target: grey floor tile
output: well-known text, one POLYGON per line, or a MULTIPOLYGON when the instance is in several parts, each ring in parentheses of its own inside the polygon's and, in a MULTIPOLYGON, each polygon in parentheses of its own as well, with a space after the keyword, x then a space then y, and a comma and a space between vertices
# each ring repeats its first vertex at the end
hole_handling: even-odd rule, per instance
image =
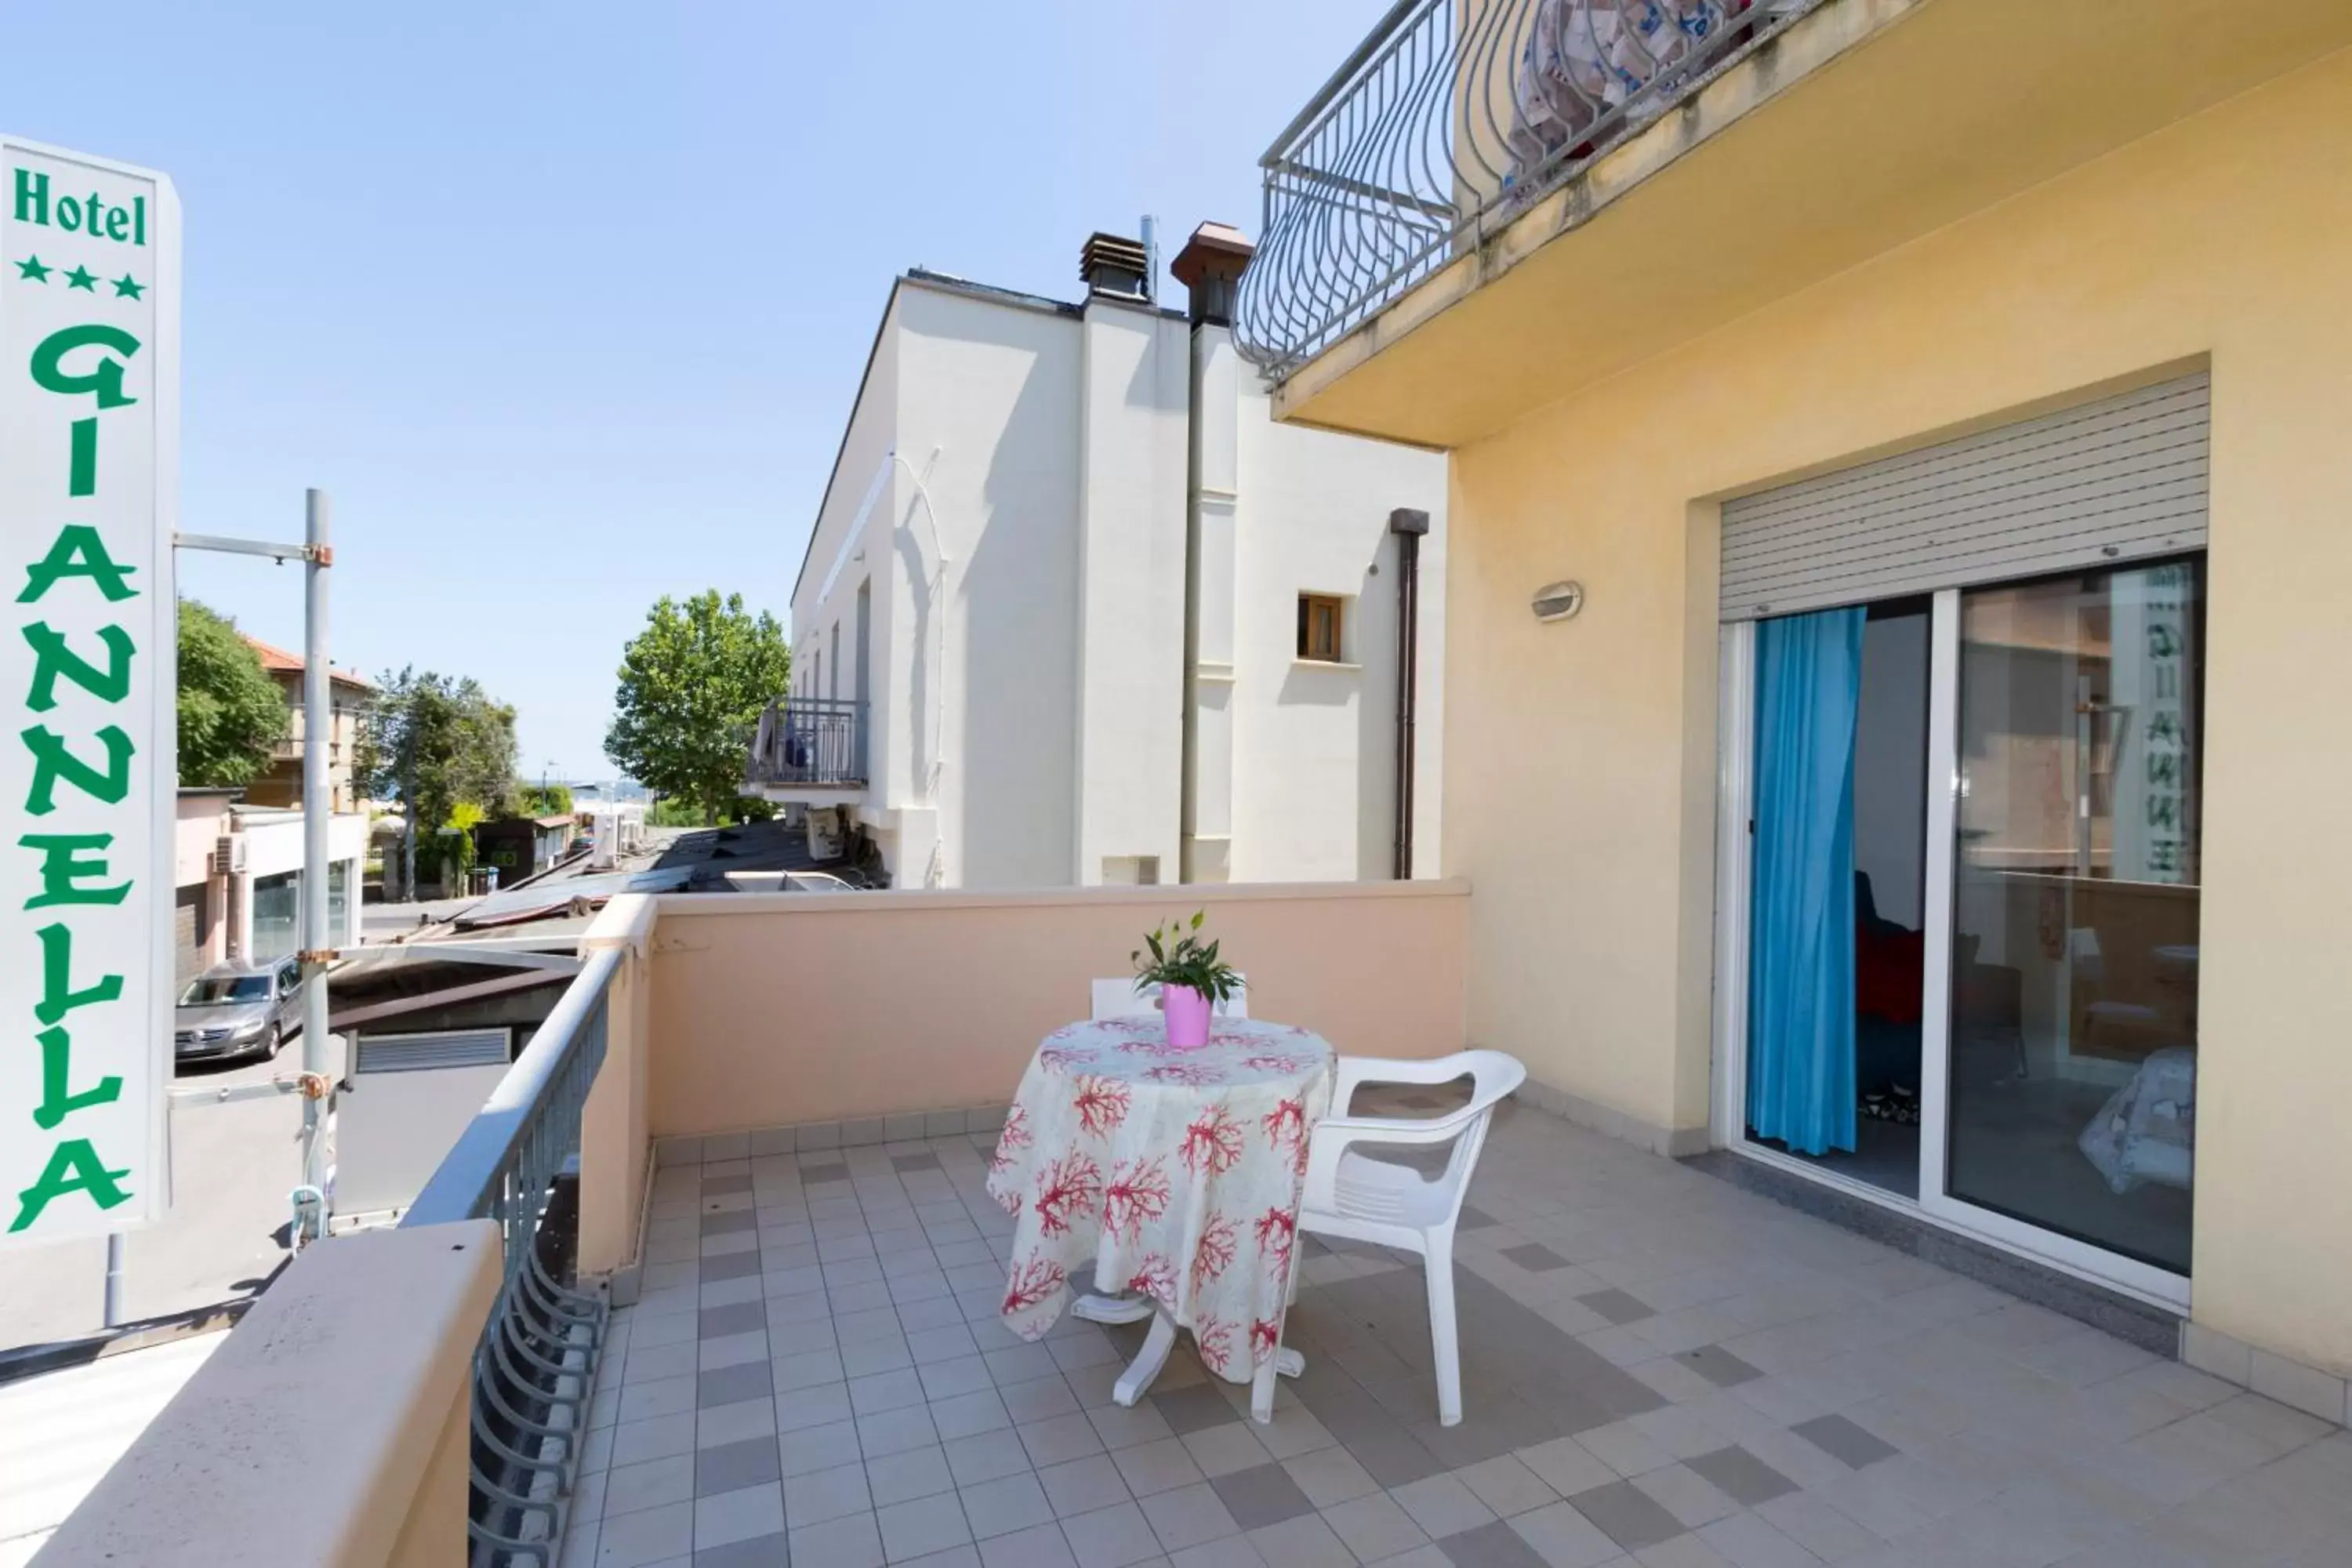
POLYGON ((899 1563, 935 1553, 973 1540, 958 1496, 952 1491, 877 1508, 877 1520, 887 1562, 899 1563))
POLYGON ((871 1460, 866 1465, 876 1505, 879 1506, 910 1500, 951 1490, 956 1484, 941 1447, 921 1447, 871 1460))
POLYGON ((1458 1233, 1473 1231, 1492 1227, 1497 1223, 1493 1217, 1474 1205, 1466 1204, 1461 1208, 1456 1228, 1458 1233))
POLYGON ((681 1501, 605 1519, 599 1528, 598 1568, 637 1568, 686 1556, 692 1549, 694 1506, 691 1501, 681 1501))
POLYGON ((1599 1314, 1612 1324, 1622 1325, 1654 1316, 1654 1310, 1625 1290, 1614 1287, 1576 1297, 1578 1301, 1599 1314))
POLYGON ((1706 1345, 1677 1353, 1675 1358, 1677 1362, 1696 1371, 1709 1382, 1719 1387, 1730 1387, 1759 1379, 1764 1375, 1759 1369, 1720 1345, 1706 1345))
POLYGON ((1374 1563, 1406 1552, 1427 1542, 1430 1537, 1390 1495, 1380 1491, 1319 1510, 1327 1524, 1362 1563, 1374 1563))
POLYGON ((1391 1489, 1390 1495, 1432 1539, 1440 1539, 1495 1521, 1496 1515, 1457 1476, 1444 1473, 1391 1489))
POLYGON ((782 1533, 786 1524, 781 1484, 770 1482, 697 1498, 695 1504, 695 1542, 697 1550, 782 1533))
MULTIPOLYGON (((1622 1559, 1619 1545, 1566 1500, 1515 1517, 1504 1523, 1532 1548, 1538 1560, 1553 1568, 1587 1568, 1622 1559)), ((1482 1531, 1470 1531, 1466 1535, 1480 1535, 1482 1531)), ((1465 1537, 1448 1538, 1457 1542, 1465 1537)))
POLYGON ((973 1536, 982 1540, 1050 1522, 1055 1515, 1034 1474, 1022 1472, 960 1489, 964 1512, 973 1536))
POLYGON ((980 1553, 984 1568, 1076 1568, 1076 1561, 1058 1526, 1046 1524, 980 1542, 980 1553))
POLYGON ((880 1568, 885 1560, 878 1529, 873 1513, 862 1513, 788 1530, 792 1568, 880 1568))
POLYGON ((778 1445, 772 1437, 754 1437, 733 1443, 698 1449, 694 1457, 694 1496, 699 1498, 781 1479, 778 1445))
POLYGON ((1798 1489, 1795 1483, 1744 1448, 1736 1445, 1693 1457, 1684 1462, 1744 1507, 1752 1509, 1798 1489))
POLYGON ((649 1508, 691 1500, 694 1494, 695 1458, 689 1453, 614 1467, 605 1475, 603 1516, 612 1518, 649 1508))
POLYGON ((858 1415, 856 1421, 861 1452, 869 1460, 919 1447, 936 1446, 940 1437, 925 1406, 918 1406, 858 1415))
POLYGON ((772 1368, 767 1361, 756 1361, 699 1373, 697 1380, 696 1403, 698 1408, 708 1408, 770 1396, 774 1391, 772 1368))
POLYGON ((1570 1267, 1569 1260, 1547 1246, 1538 1243, 1528 1243, 1500 1249, 1499 1256, 1531 1272, 1548 1272, 1570 1267))
POLYGON ((1245 1537, 1268 1564, 1277 1568, 1353 1568, 1354 1556, 1318 1513, 1310 1513, 1248 1531, 1245 1537))
POLYGON ((1139 1504, 1164 1550, 1172 1553, 1207 1542, 1237 1535, 1240 1528, 1212 1487, 1205 1482, 1139 1499, 1139 1504))
POLYGON ((1456 1568, 1549 1568, 1549 1560, 1529 1544, 1528 1541, 1507 1523, 1498 1521, 1442 1539, 1435 1545, 1456 1568))
POLYGON ((759 1218, 753 1209, 746 1208, 703 1214, 699 1226, 700 1234, 705 1237, 757 1230, 759 1218))
POLYGON ((1270 1463, 1213 1478, 1209 1483, 1242 1530, 1250 1531, 1317 1511, 1314 1504, 1283 1467, 1270 1463))
POLYGON ((1130 1490, 1139 1498, 1196 1485, 1203 1480, 1203 1474, 1181 1439, 1171 1436, 1114 1449, 1111 1458, 1130 1490))
POLYGON ((1858 1469, 1894 1456, 1900 1451, 1843 1415, 1832 1414, 1793 1425, 1790 1430, 1848 1466, 1858 1469))
POLYGON ((1214 1387, 1204 1384, 1151 1394, 1149 1400, 1168 1425, 1171 1431, 1180 1436, 1236 1420, 1234 1409, 1214 1387))
POLYGON ((891 1163, 896 1172, 903 1175, 908 1173, 921 1171, 935 1171, 940 1169, 938 1155, 931 1153, 891 1155, 891 1163))
POLYGON ((1160 1554, 1160 1544, 1138 1506, 1129 1502, 1061 1520, 1060 1530, 1079 1568, 1126 1568, 1160 1554))
POLYGON ((787 1568, 790 1562, 786 1534, 779 1532, 696 1551, 692 1560, 692 1568, 787 1568))
POLYGON ((1104 1447, 1095 1428, 1083 1413, 1055 1416, 1021 1426, 1017 1433, 1034 1465, 1041 1468, 1062 1461, 1102 1452, 1104 1447))
POLYGON ((1072 1516, 1129 1500, 1130 1494, 1113 1462, 1107 1455, 1096 1455, 1038 1469, 1038 1479, 1057 1517, 1072 1516))
POLYGON ((787 1521, 793 1525, 811 1524, 870 1511, 873 1504, 864 1465, 854 1462, 785 1479, 782 1484, 787 1521))
POLYGON ((942 1448, 955 1481, 960 1487, 1031 1470, 1025 1451, 1018 1443, 1007 1441, 1001 1434, 983 1434, 967 1437, 943 1439, 942 1448))
POLYGON ((763 1302, 751 1301, 701 1310, 698 1314, 698 1339, 712 1339, 766 1328, 766 1318, 763 1302))
POLYGON ((700 1194, 705 1197, 748 1193, 753 1191, 753 1178, 747 1173, 731 1173, 723 1174, 704 1174, 700 1184, 700 1194))
POLYGON ((1621 1480, 1578 1495, 1568 1500, 1577 1511, 1628 1552, 1638 1552, 1685 1532, 1685 1526, 1664 1507, 1629 1481, 1621 1480))
POLYGON ((707 1288, 715 1283, 756 1279, 762 1271, 761 1254, 754 1247, 751 1250, 702 1258, 700 1264, 699 1279, 706 1289, 703 1298, 704 1305, 712 1305, 707 1288))

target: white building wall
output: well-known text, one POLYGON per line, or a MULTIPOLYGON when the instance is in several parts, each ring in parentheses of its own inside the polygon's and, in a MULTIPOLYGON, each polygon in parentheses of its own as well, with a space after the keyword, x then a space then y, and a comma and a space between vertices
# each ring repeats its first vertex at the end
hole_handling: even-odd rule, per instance
POLYGON ((1273 422, 1264 386, 1247 372, 1240 377, 1235 521, 1235 672, 1233 691, 1233 881, 1386 879, 1392 872, 1399 542, 1389 531, 1390 511, 1401 506, 1428 510, 1432 526, 1422 542, 1415 802, 1415 875, 1438 874, 1444 672, 1447 461, 1444 455, 1273 422), (1345 597, 1341 664, 1313 664, 1296 658, 1298 595, 1309 592, 1345 597))
MULTIPOLYGON (((937 789, 940 879, 945 885, 988 889, 1067 885, 1074 880, 1077 699, 1079 321, 1071 315, 1025 304, 973 298, 913 282, 900 289, 900 452, 920 469, 947 563, 944 628, 919 591, 905 599, 909 620, 894 650, 899 675, 888 688, 894 706, 940 730, 937 789)), ((931 568, 931 538, 918 495, 890 556, 902 588, 931 568)))
MULTIPOLYGON (((822 666, 838 633, 845 661, 854 661, 858 588, 872 579, 867 633, 871 700, 890 690, 897 668, 895 634, 908 614, 889 589, 891 578, 883 567, 900 496, 900 475, 889 457, 898 440, 898 304, 895 294, 885 316, 793 596, 790 623, 793 658, 791 683, 793 695, 820 697, 833 678, 822 666)), ((868 786, 857 811, 871 825, 887 820, 888 802, 908 798, 905 782, 913 773, 903 711, 877 700, 868 715, 867 749, 868 786)))
POLYGON ((1160 879, 1175 880, 1179 862, 1182 787, 1189 374, 1188 328, 1182 320, 1098 298, 1089 301, 1083 320, 1079 411, 1079 489, 1076 880, 1083 886, 1131 878, 1137 858, 1151 858, 1160 879))
POLYGON ((868 584, 869 786, 856 809, 898 886, 1047 887, 1133 876, 1137 857, 1152 857, 1162 881, 1181 876, 1189 835, 1197 880, 1383 879, 1391 871, 1396 544, 1386 520, 1401 505, 1429 510, 1433 531, 1423 542, 1417 874, 1436 875, 1442 745, 1445 463, 1444 456, 1273 425, 1264 390, 1216 327, 1195 331, 1173 314, 1097 299, 1081 313, 1023 297, 972 291, 913 277, 895 289, 793 603, 793 690, 814 696, 832 689, 837 626, 841 694, 854 690, 858 587, 868 584), (1348 595, 1349 668, 1302 666, 1296 659, 1297 595, 1303 590, 1348 595), (1198 506, 1197 665, 1213 678, 1191 687, 1194 754, 1186 757, 1188 510, 1198 506), (1190 494, 1193 461, 1202 464, 1202 496, 1190 494))

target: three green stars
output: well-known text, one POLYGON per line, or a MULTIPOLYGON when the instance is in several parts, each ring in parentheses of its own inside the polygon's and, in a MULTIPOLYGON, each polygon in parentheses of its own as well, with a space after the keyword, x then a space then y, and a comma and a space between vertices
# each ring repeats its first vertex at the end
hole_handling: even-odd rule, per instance
MULTIPOLYGON (((55 268, 41 262, 36 255, 13 264, 18 268, 20 279, 46 283, 55 268)), ((101 279, 83 267, 78 266, 63 273, 68 289, 97 292, 96 285, 101 279)), ((139 283, 128 272, 121 278, 110 280, 115 298, 137 300, 142 296, 148 286, 139 283)))

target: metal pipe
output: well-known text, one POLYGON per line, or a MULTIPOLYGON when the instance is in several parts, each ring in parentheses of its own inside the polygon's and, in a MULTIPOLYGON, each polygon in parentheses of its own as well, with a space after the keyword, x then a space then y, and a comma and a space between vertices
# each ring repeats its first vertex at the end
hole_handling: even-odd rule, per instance
POLYGON ((122 1306, 125 1237, 121 1231, 110 1232, 107 1238, 102 1309, 102 1326, 110 1329, 121 1326, 124 1321, 122 1306))
POLYGON ((1424 510, 1399 508, 1391 513, 1390 529, 1399 542, 1397 694, 1394 788, 1395 810, 1393 878, 1402 881, 1412 878, 1417 691, 1418 552, 1421 537, 1428 531, 1429 515, 1424 510))
POLYGON ((328 1068, 328 967, 333 954, 328 933, 330 798, 328 771, 331 729, 328 573, 331 563, 329 499, 323 490, 306 489, 306 622, 303 704, 305 731, 302 767, 304 855, 300 904, 303 1041, 302 1071, 314 1088, 302 1100, 302 1182, 307 1186, 324 1189, 324 1128, 328 1100, 315 1088, 328 1068))

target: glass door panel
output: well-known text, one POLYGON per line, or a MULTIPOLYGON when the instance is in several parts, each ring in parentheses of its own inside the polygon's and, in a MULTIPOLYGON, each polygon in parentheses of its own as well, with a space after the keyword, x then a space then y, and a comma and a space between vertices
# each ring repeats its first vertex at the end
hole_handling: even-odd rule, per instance
POLYGON ((2204 597, 2202 560, 2181 560, 1965 592, 1959 595, 1958 726, 1958 796, 1954 818, 1944 1192, 1949 1196, 2180 1275, 2189 1272, 2195 1101, 2204 597))

